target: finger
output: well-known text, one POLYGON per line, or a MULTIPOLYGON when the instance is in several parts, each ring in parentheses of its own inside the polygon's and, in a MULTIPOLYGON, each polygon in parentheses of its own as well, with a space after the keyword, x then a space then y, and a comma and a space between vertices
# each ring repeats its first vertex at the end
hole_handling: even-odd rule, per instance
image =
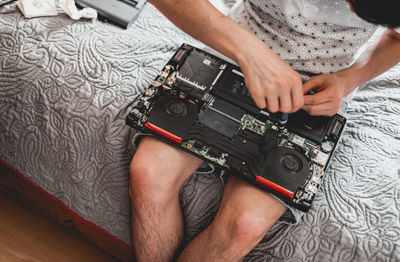
POLYGON ((254 100, 258 108, 262 109, 267 108, 267 104, 265 99, 259 99, 259 98, 256 100, 254 100))
POLYGON ((304 99, 303 95, 302 90, 301 88, 293 88, 291 91, 292 107, 292 111, 289 113, 298 111, 304 104, 304 99))
POLYGON ((245 82, 249 92, 253 100, 257 106, 258 107, 261 109, 266 108, 267 105, 266 104, 265 96, 260 84, 259 81, 257 81, 247 82, 245 78, 245 82))
POLYGON ((282 112, 287 113, 291 112, 292 106, 291 96, 290 93, 286 93, 288 94, 283 94, 279 96, 279 111, 282 112))
POLYGON ((307 105, 316 105, 326 103, 330 101, 331 99, 331 97, 327 89, 324 90, 313 95, 305 95, 304 98, 304 104, 307 105))
POLYGON ((306 111, 311 115, 316 116, 331 116, 337 113, 336 107, 330 103, 325 103, 323 104, 315 105, 309 106, 311 105, 304 105, 303 108, 306 111))
POLYGON ((312 78, 311 78, 306 82, 303 85, 303 94, 306 94, 315 89, 319 88, 322 83, 320 79, 318 77, 314 77, 312 78))
POLYGON ((257 91, 260 89, 254 89, 254 90, 250 92, 253 99, 257 106, 261 109, 265 108, 267 107, 267 103, 263 92, 257 91))
POLYGON ((268 106, 268 110, 273 113, 277 112, 279 109, 279 99, 277 95, 273 94, 268 94, 267 101, 268 106))

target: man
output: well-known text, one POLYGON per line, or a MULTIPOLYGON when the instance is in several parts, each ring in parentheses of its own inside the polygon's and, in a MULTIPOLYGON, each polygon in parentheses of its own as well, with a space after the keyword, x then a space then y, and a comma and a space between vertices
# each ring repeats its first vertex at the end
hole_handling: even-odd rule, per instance
MULTIPOLYGON (((344 0, 246 0, 230 15, 234 20, 221 14, 207 0, 152 0, 151 2, 173 22, 184 31, 237 62, 244 73, 246 84, 256 104, 261 108, 290 113, 302 108, 314 115, 332 115, 339 110, 342 99, 360 85, 387 70, 400 61, 400 34, 395 30, 400 24, 396 9, 396 0, 354 0, 347 4, 344 0), (370 37, 377 27, 373 23, 387 26, 380 38, 352 64, 353 55, 370 37), (302 77, 309 80, 302 85, 302 77), (307 95, 312 89, 315 95, 307 95)), ((174 256, 181 242, 183 233, 183 223, 179 200, 179 190, 186 179, 202 164, 202 160, 150 137, 143 137, 131 164, 131 187, 133 240, 137 261, 170 261, 174 256)), ((294 223, 300 218, 301 212, 285 205, 275 197, 231 175, 226 185, 220 207, 214 221, 179 254, 178 261, 240 261, 262 238, 277 220, 294 223)))

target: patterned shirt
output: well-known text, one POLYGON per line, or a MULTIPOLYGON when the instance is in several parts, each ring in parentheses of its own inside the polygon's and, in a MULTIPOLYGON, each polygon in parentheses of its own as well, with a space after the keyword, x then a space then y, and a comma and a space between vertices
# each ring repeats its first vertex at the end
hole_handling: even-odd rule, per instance
POLYGON ((251 32, 255 34, 261 39, 276 53, 296 70, 306 76, 334 72, 347 67, 351 64, 356 53, 367 41, 378 27, 366 22, 350 11, 348 4, 345 0, 245 0, 230 13, 230 17, 251 32))

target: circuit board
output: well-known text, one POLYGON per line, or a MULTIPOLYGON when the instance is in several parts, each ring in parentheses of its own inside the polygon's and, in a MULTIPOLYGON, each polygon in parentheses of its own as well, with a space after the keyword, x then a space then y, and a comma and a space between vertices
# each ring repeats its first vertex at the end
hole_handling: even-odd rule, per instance
MULTIPOLYGON (((145 92, 133 102, 132 108, 126 120, 128 125, 156 136, 162 140, 232 173, 278 196, 291 205, 303 211, 308 211, 315 195, 323 180, 326 169, 345 125, 346 119, 338 114, 331 117, 313 117, 304 112, 299 112, 290 115, 287 124, 283 124, 270 114, 250 107, 255 107, 251 102, 236 103, 237 95, 228 96, 227 83, 233 83, 230 77, 235 74, 233 89, 237 89, 238 81, 242 81, 239 88, 245 88, 244 79, 239 79, 237 67, 219 58, 191 46, 184 44, 175 54, 145 92), (200 73, 196 74, 196 67, 200 73)), ((249 95, 239 90, 244 97, 249 95)))

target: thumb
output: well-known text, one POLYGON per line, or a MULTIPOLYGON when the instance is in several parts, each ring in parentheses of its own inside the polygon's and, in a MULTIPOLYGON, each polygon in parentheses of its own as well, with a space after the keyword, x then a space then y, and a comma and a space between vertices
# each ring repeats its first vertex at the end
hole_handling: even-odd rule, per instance
POLYGON ((311 91, 318 88, 320 85, 322 81, 321 80, 319 77, 313 77, 308 80, 308 81, 303 84, 303 94, 307 94, 311 91))

